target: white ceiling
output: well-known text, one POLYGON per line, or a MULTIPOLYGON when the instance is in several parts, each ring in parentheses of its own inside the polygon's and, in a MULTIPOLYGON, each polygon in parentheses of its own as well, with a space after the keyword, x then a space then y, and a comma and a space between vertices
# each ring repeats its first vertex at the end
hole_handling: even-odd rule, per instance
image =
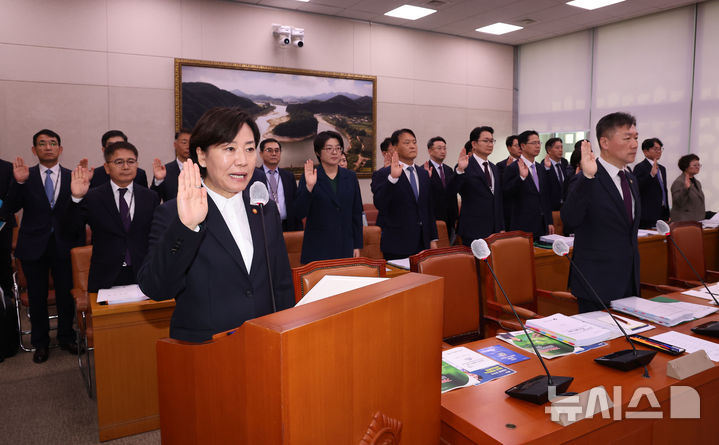
POLYGON ((565 0, 357 0, 311 0, 307 3, 294 0, 251 0, 247 1, 231 0, 238 2, 360 20, 448 34, 512 45, 518 45, 591 28, 628 19, 697 3, 697 0, 627 0, 621 3, 590 11, 567 5, 565 0), (408 4, 436 9, 436 13, 414 21, 388 17, 384 13, 404 4, 408 4), (524 29, 499 36, 475 32, 474 29, 495 23, 503 22, 525 27, 524 29), (527 19, 535 21, 529 24, 522 23, 527 19))

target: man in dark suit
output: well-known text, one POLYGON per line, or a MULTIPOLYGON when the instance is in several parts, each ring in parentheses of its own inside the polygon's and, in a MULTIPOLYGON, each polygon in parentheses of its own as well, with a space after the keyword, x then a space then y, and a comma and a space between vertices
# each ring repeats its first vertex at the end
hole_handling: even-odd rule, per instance
POLYGON ((423 168, 419 168, 413 163, 418 151, 416 137, 411 129, 401 129, 394 131, 390 139, 393 150, 391 165, 374 172, 371 184, 374 204, 378 210, 378 222, 381 221, 382 232, 380 246, 385 258, 389 260, 394 259, 406 258, 428 248, 437 248, 437 232, 434 214, 430 201, 430 176, 423 168))
POLYGON ((159 159, 155 158, 153 162, 153 173, 154 177, 151 189, 155 191, 163 202, 165 202, 175 198, 177 194, 178 182, 178 177, 183 164, 189 157, 189 142, 191 134, 190 130, 184 128, 175 134, 174 148, 176 156, 176 159, 163 165, 159 159))
POLYGON ((198 342, 209 340, 214 334, 235 328, 247 320, 273 312, 273 306, 280 310, 294 306, 294 295, 290 267, 276 204, 271 200, 261 208, 250 205, 248 188, 256 163, 256 145, 259 141, 259 130, 251 117, 239 109, 216 108, 206 112, 197 123, 191 138, 191 147, 199 147, 185 164, 179 177, 177 198, 162 205, 156 210, 150 237, 150 246, 138 276, 139 285, 145 294, 156 300, 175 299, 176 303, 170 326, 170 337, 180 340, 198 342), (227 132, 238 131, 232 142, 224 142, 227 132), (267 278, 271 269, 272 282, 267 278))
MULTIPOLYGON (((600 157, 596 159, 588 141, 582 142, 581 169, 572 180, 567 198, 561 210, 563 223, 575 228, 574 251, 574 261, 601 299, 608 303, 612 300, 640 294, 639 280, 640 274, 637 234, 641 212, 639 191, 635 177, 624 168, 634 161, 638 145, 637 141, 636 118, 626 113, 612 113, 601 118, 595 128, 600 147, 600 157)), ((593 293, 575 273, 571 273, 569 282, 572 293, 577 297, 580 312, 599 310, 601 306, 594 298, 593 293)))
POLYGON ((86 223, 91 226, 93 237, 93 249, 88 280, 88 292, 95 292, 115 286, 137 283, 137 274, 147 252, 148 241, 154 210, 159 204, 159 198, 155 192, 134 184, 133 180, 137 171, 138 152, 134 145, 127 142, 115 142, 106 148, 104 154, 106 161, 104 167, 111 179, 108 183, 89 190, 89 174, 82 166, 78 166, 72 174, 72 202, 68 225, 73 230, 83 230, 86 223))
POLYGON ((566 173, 568 162, 563 156, 563 144, 560 138, 554 137, 547 140, 545 147, 546 155, 543 161, 543 165, 547 178, 547 187, 545 187, 544 193, 549 201, 550 205, 552 211, 559 210, 564 200, 566 183, 566 173))
POLYGON ((266 184, 270 193, 270 198, 275 202, 280 213, 283 231, 292 231, 303 230, 302 221, 295 216, 294 203, 297 192, 297 186, 292 171, 278 168, 281 157, 281 144, 275 139, 270 138, 263 140, 260 144, 260 156, 264 166, 257 168, 263 172, 266 178, 266 184))
POLYGON ((450 190, 449 185, 452 181, 454 174, 452 168, 443 163, 446 157, 446 142, 441 136, 437 136, 430 139, 427 144, 430 160, 423 165, 430 177, 431 191, 431 200, 435 218, 444 221, 446 225, 450 244, 453 244, 455 237, 455 224, 457 219, 458 207, 456 193, 450 190))
POLYGON ((510 229, 533 233, 535 240, 539 240, 541 236, 554 233, 551 209, 549 202, 543 191, 547 184, 547 176, 543 165, 534 161, 542 147, 537 131, 527 130, 518 135, 522 154, 519 161, 513 163, 505 169, 502 187, 505 195, 510 202, 510 229))
MULTIPOLYGON (((103 153, 107 146, 113 143, 122 141, 127 142, 128 140, 127 136, 120 130, 110 130, 103 134, 101 141, 101 148, 103 153)), ((110 179, 103 166, 101 166, 94 169, 90 172, 91 177, 90 184, 90 188, 92 188, 108 183, 110 179)), ((134 183, 147 188, 148 186, 147 176, 144 170, 138 167, 134 183)), ((80 161, 80 165, 86 168, 88 167, 88 162, 86 158, 80 161)))
POLYGON ((503 193, 498 168, 492 163, 488 161, 488 156, 492 153, 494 144, 493 129, 487 125, 474 128, 470 134, 470 139, 472 151, 469 155, 463 148, 460 153, 456 174, 451 185, 452 193, 459 193, 462 199, 462 205, 459 217, 458 232, 464 245, 470 246, 472 241, 504 230, 503 193))
MULTIPOLYGON (((504 177, 504 169, 520 158, 521 154, 521 148, 519 144, 519 139, 517 135, 509 135, 505 141, 505 145, 509 154, 507 158, 496 164, 498 172, 498 176, 501 182, 504 177)), ((503 196, 504 227, 510 227, 511 201, 507 197, 503 196)))
POLYGON ((12 242, 12 235, 13 229, 16 225, 15 217, 7 203, 7 197, 13 178, 13 163, 0 159, 0 225, 4 225, 0 229, 0 286, 7 297, 11 295, 13 286, 12 275, 12 262, 11 258, 12 242))
POLYGON ((645 158, 642 162, 635 165, 634 172, 638 182, 641 199, 641 213, 640 228, 647 229, 654 227, 657 220, 668 221, 670 215, 667 196, 666 173, 666 168, 658 162, 660 160, 663 150, 663 144, 657 137, 643 140, 642 148, 645 158))
POLYGON ((84 231, 70 234, 63 230, 61 224, 66 219, 70 206, 71 171, 59 166, 59 158, 62 151, 60 136, 52 130, 43 129, 34 135, 32 151, 40 163, 30 169, 19 156, 13 166, 14 181, 7 196, 11 214, 23 209, 23 216, 19 231, 15 256, 22 261, 22 266, 27 279, 31 321, 31 342, 35 349, 33 359, 37 364, 47 361, 50 341, 47 298, 49 285, 49 273, 52 272, 58 316, 57 338, 61 348, 74 354, 78 352, 73 328, 74 312, 74 302, 71 295, 72 283, 72 274, 70 262, 70 249, 82 244, 85 237, 84 231))

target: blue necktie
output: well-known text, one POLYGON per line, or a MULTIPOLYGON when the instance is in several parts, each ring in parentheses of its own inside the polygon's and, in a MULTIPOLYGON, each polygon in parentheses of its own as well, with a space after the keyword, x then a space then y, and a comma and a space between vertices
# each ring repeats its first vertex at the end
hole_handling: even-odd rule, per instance
POLYGON ((54 184, 51 176, 53 172, 49 169, 45 171, 46 177, 44 183, 45 192, 51 207, 54 207, 55 202, 54 201, 54 184))
POLYGON ((414 168, 415 167, 411 166, 407 168, 407 170, 410 174, 410 182, 416 201, 418 198, 418 193, 419 193, 418 189, 417 182, 414 175, 414 168))

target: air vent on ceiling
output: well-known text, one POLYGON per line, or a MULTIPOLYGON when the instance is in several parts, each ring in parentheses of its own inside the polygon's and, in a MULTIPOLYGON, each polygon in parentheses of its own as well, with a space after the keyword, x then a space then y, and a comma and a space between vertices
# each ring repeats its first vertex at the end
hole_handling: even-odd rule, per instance
POLYGON ((533 24, 537 22, 536 21, 532 19, 528 18, 520 20, 519 19, 518 24, 521 26, 525 27, 533 24))
POLYGON ((450 3, 448 0, 431 0, 425 4, 429 7, 431 8, 438 9, 443 7, 450 3))

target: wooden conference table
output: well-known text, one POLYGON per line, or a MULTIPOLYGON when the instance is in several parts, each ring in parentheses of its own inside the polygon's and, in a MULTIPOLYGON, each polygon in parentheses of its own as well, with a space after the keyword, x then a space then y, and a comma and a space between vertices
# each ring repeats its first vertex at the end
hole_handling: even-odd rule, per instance
MULTIPOLYGON (((658 352, 649 366, 650 378, 644 378, 642 368, 624 372, 601 366, 593 362, 594 358, 629 347, 624 338, 613 340, 606 346, 575 355, 565 356, 545 361, 552 375, 575 377, 568 391, 580 393, 602 384, 616 405, 621 405, 622 420, 604 419, 599 413, 590 419, 581 420, 567 426, 552 422, 543 405, 537 405, 508 397, 503 391, 523 381, 544 373, 536 357, 508 366, 517 373, 477 386, 456 390, 442 395, 442 442, 446 444, 496 443, 507 444, 554 444, 621 443, 644 444, 717 443, 719 436, 719 365, 712 368, 683 380, 678 380, 668 377, 666 371, 667 362, 678 357, 658 352), (670 389, 672 385, 693 387, 701 397, 701 419, 670 419, 670 389), (645 396, 635 408, 627 408, 635 390, 640 387, 652 388, 662 409, 651 408, 645 396), (625 419, 627 412, 662 411, 662 419, 625 419), (614 386, 621 386, 621 403, 614 399, 614 386)), ((649 337, 671 330, 694 335, 690 328, 710 320, 719 320, 719 315, 714 315, 670 328, 658 327, 643 334, 649 337)), ((527 356, 530 354, 495 338, 489 338, 463 345, 473 350, 493 345, 501 345, 527 356)), ((671 293, 670 298, 701 304, 705 300, 671 293)), ((703 339, 719 342, 716 338, 696 336, 703 339)), ((611 418, 616 413, 610 409, 611 418)))

